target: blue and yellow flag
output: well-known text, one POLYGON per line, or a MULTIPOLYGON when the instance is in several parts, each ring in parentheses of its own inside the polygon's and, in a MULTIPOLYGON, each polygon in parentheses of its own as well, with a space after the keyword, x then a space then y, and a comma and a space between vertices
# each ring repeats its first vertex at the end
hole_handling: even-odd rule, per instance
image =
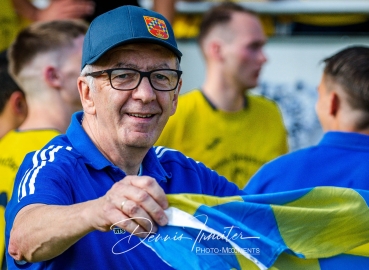
POLYGON ((228 197, 217 197, 189 194, 167 195, 171 206, 167 211, 169 219, 169 226, 160 227, 157 233, 149 236, 142 241, 151 248, 168 264, 177 269, 307 269, 311 270, 352 269, 369 269, 369 211, 368 207, 369 191, 358 190, 334 187, 317 187, 315 188, 269 194, 228 197))

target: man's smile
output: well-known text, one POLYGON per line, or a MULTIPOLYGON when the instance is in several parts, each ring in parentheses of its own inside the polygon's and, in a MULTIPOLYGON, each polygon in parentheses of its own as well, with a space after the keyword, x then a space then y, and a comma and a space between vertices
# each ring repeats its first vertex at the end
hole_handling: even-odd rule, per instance
POLYGON ((141 118, 150 118, 154 116, 154 114, 140 114, 132 113, 134 114, 128 113, 129 117, 130 116, 141 118))

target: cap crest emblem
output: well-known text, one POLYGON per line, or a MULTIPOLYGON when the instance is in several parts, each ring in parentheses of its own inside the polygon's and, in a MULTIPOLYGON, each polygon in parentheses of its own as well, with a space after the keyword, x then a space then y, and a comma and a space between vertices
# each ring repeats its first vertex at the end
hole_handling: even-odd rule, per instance
POLYGON ((159 19, 154 17, 147 16, 143 16, 147 27, 149 32, 149 33, 158 38, 163 39, 167 39, 169 38, 169 34, 164 20, 159 19))

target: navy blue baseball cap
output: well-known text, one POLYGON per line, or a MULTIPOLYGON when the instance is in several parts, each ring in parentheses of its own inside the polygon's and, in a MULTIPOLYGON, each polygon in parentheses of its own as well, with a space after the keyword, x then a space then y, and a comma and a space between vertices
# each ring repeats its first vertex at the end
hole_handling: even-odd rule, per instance
POLYGON ((137 6, 125 5, 109 11, 95 18, 91 23, 85 37, 83 46, 82 63, 81 70, 85 65, 94 63, 105 53, 114 47, 125 44, 142 42, 159 44, 169 49, 177 56, 180 61, 182 54, 178 49, 177 45, 171 25, 163 15, 137 6))

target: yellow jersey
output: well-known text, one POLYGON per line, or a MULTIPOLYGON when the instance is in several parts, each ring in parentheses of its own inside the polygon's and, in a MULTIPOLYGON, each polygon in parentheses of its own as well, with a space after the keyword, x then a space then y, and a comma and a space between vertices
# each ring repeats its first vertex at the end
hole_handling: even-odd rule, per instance
POLYGON ((7 133, 0 141, 0 200, 1 204, 0 211, 1 218, 0 219, 0 266, 2 265, 3 255, 5 252, 5 221, 4 214, 6 205, 11 196, 15 177, 19 167, 27 153, 40 149, 52 139, 61 133, 56 130, 39 130, 18 131, 14 130, 7 133))
POLYGON ((207 100, 200 90, 195 90, 182 94, 179 98, 177 111, 169 120, 156 144, 179 150, 187 156, 203 163, 236 184, 239 188, 243 188, 254 173, 266 162, 288 152, 288 143, 287 134, 280 111, 276 104, 272 101, 260 96, 246 95, 246 105, 243 110, 236 112, 226 112, 215 109, 207 100))

